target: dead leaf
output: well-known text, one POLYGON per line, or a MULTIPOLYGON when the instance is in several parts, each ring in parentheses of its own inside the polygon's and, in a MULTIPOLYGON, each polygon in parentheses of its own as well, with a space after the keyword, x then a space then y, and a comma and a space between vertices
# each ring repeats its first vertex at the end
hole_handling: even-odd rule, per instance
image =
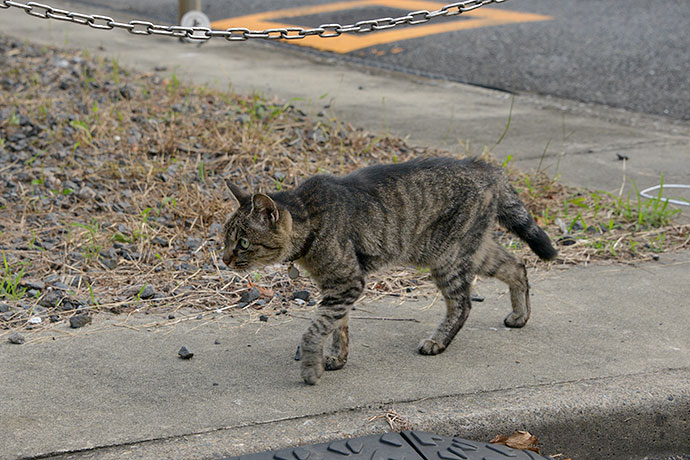
POLYGON ((251 290, 251 288, 256 288, 259 292, 261 297, 268 299, 271 299, 275 294, 273 290, 269 288, 261 286, 260 286, 256 284, 250 280, 249 281, 248 279, 247 284, 251 290))
POLYGON ((530 450, 540 455, 540 449, 537 447, 538 441, 537 437, 526 431, 518 430, 508 437, 504 435, 498 435, 491 440, 489 443, 505 445, 509 447, 521 450, 530 450))

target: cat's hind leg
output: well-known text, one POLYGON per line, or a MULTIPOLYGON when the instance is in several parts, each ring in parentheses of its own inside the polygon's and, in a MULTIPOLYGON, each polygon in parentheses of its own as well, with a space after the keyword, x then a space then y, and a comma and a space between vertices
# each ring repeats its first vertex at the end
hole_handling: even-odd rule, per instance
POLYGON ((526 269, 525 265, 514 256, 501 247, 498 243, 492 241, 483 262, 479 268, 479 275, 494 277, 504 282, 509 286, 512 309, 513 310, 504 320, 505 326, 513 328, 522 328, 527 322, 531 313, 529 294, 529 286, 526 269))
POLYGON ((471 307, 470 295, 472 280, 475 275, 464 270, 469 265, 467 261, 455 260, 431 269, 431 273, 437 286, 443 295, 446 303, 446 315, 435 331, 429 338, 422 340, 418 347, 419 353, 426 355, 435 355, 444 351, 464 324, 469 314, 471 307))
POLYGON ((348 324, 349 316, 349 312, 341 321, 338 327, 332 333, 332 340, 331 347, 325 358, 325 370, 329 371, 334 370, 339 370, 346 364, 349 351, 349 329, 348 324))

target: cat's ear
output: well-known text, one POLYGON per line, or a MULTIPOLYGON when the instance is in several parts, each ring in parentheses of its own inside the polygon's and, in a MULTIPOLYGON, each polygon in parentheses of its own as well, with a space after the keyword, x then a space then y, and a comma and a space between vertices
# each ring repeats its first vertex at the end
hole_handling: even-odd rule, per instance
POLYGON ((229 181, 226 181, 226 184, 230 190, 232 194, 240 205, 243 205, 249 202, 251 198, 251 195, 234 184, 229 181))
POLYGON ((270 228, 273 228, 279 219, 279 211, 274 201, 269 196, 259 193, 252 196, 252 209, 250 215, 255 216, 259 219, 262 224, 270 228))

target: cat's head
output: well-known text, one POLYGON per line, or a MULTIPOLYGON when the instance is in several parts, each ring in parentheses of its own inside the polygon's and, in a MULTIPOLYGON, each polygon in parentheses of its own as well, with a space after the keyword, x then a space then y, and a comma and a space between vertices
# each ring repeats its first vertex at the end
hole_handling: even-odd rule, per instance
POLYGON ((244 271, 251 269, 282 262, 289 255, 291 248, 292 219, 290 213, 286 210, 279 210, 275 202, 267 195, 260 193, 250 194, 231 184, 227 184, 239 204, 238 208, 227 220, 224 227, 224 243, 223 262, 233 270, 244 271))

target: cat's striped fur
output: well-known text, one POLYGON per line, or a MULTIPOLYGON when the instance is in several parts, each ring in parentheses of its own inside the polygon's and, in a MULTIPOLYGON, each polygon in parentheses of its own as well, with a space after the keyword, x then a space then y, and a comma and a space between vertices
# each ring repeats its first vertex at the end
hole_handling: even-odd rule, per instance
POLYGON ((367 167, 343 177, 314 175, 292 191, 251 195, 230 184, 240 206, 226 223, 224 262, 234 269, 245 269, 281 262, 296 262, 306 268, 322 291, 322 299, 314 319, 302 339, 302 376, 307 383, 315 385, 324 370, 340 369, 346 362, 348 354, 348 316, 351 306, 363 292, 367 274, 388 265, 398 264, 428 267, 446 302, 446 316, 432 335, 420 343, 418 349, 421 354, 435 355, 444 351, 465 321, 470 311, 471 284, 476 275, 496 277, 509 285, 513 311, 505 318, 505 326, 523 327, 530 316, 529 289, 525 265, 494 241, 493 228, 496 221, 524 240, 539 257, 552 260, 557 254, 545 232, 536 224, 508 182, 501 169, 477 159, 428 158, 398 164, 367 167), (324 341, 331 335, 331 348, 324 357, 324 341))

